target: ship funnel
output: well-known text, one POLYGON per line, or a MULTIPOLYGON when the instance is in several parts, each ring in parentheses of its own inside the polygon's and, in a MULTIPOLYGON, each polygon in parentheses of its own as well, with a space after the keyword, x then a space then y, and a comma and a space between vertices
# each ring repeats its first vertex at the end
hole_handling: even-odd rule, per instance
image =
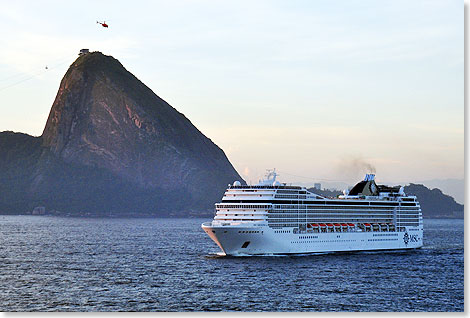
POLYGON ((271 170, 268 169, 266 174, 265 179, 260 179, 258 184, 256 185, 272 185, 276 180, 276 178, 278 175, 275 169, 271 170))
POLYGON ((375 178, 375 174, 366 174, 364 180, 365 181, 373 181, 375 178))

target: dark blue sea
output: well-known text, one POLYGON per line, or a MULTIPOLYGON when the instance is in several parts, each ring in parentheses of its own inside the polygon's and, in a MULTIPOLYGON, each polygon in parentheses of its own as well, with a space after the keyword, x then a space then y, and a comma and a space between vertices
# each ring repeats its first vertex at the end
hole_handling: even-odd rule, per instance
POLYGON ((40 216, 0 216, 0 311, 464 311, 464 220, 425 220, 424 249, 406 252, 370 252, 305 256, 247 257, 217 257, 219 249, 200 228, 200 224, 210 219, 117 219, 67 218, 40 216))

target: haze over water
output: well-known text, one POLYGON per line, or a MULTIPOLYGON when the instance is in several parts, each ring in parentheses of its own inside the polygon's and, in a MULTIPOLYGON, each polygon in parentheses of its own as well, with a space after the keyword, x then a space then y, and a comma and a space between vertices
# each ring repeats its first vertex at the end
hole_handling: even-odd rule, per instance
POLYGON ((464 311, 464 220, 424 220, 424 247, 416 251, 379 253, 372 252, 302 256, 252 257, 217 257, 219 249, 200 228, 200 224, 208 219, 100 219, 17 216, 0 216, 0 311, 238 311, 464 311))

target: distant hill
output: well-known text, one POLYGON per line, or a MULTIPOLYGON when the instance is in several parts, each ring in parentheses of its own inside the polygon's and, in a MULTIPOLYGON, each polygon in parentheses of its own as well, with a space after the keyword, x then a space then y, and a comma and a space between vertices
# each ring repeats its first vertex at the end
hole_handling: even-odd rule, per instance
MULTIPOLYGON (((458 203, 450 196, 442 193, 442 191, 436 188, 432 190, 421 184, 411 184, 404 187, 405 193, 409 195, 413 195, 417 196, 421 206, 423 217, 428 218, 464 218, 464 206, 458 203)), ((336 190, 330 190, 326 189, 318 190, 314 188, 309 188, 308 190, 319 195, 332 198, 342 194, 342 191, 336 190)))
POLYGON ((79 57, 69 68, 62 80, 55 100, 53 104, 42 137, 33 137, 22 133, 0 132, 0 213, 23 213, 31 210, 36 206, 45 206, 48 211, 61 211, 73 215, 158 215, 162 216, 175 215, 185 216, 212 211, 214 203, 221 198, 228 183, 238 180, 244 183, 221 149, 205 136, 184 116, 158 96, 123 67, 118 60, 97 51, 79 57))
POLYGON ((431 189, 436 188, 440 189, 443 193, 451 196, 455 199, 457 203, 463 204, 465 199, 465 179, 433 179, 431 180, 426 180, 417 182, 417 184, 422 184, 431 189))
POLYGON ((0 213, 20 213, 24 212, 29 208, 28 204, 32 199, 31 193, 28 190, 32 181, 32 177, 37 167, 42 151, 42 141, 40 137, 33 137, 26 134, 8 131, 0 133, 0 213))
POLYGON ((457 203, 450 195, 443 194, 441 190, 436 188, 431 190, 422 184, 414 184, 412 183, 405 187, 405 193, 417 196, 421 206, 423 216, 429 218, 464 218, 464 205, 457 203))

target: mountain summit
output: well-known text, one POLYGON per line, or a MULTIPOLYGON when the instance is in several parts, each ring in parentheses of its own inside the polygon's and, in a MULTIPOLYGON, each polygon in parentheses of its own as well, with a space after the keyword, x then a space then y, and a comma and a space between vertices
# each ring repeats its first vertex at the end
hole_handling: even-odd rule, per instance
POLYGON ((157 95, 123 67, 118 60, 97 51, 79 56, 70 67, 62 80, 40 141, 42 150, 32 171, 29 187, 31 201, 40 201, 50 209, 68 209, 62 200, 73 202, 69 209, 77 211, 104 210, 111 213, 127 209, 143 213, 150 213, 158 210, 175 211, 183 209, 204 210, 212 208, 214 202, 220 199, 228 183, 241 179, 221 149, 205 136, 184 116, 157 95), (96 202, 96 207, 89 202, 96 202))

